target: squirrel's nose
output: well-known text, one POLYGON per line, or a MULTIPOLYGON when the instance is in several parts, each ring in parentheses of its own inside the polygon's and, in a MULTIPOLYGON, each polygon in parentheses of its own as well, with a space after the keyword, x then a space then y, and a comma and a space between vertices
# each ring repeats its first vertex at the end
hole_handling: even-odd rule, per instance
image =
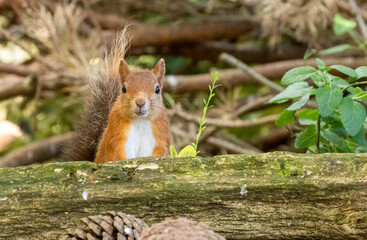
POLYGON ((139 99, 135 101, 136 105, 141 108, 142 107, 145 105, 146 101, 143 99, 139 99))

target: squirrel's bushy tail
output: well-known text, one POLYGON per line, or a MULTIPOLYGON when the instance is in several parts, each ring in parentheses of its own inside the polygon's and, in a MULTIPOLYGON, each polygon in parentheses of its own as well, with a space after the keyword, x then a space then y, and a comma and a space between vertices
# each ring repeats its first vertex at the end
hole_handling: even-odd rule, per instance
POLYGON ((92 64, 86 67, 86 71, 88 72, 88 84, 90 91, 90 95, 85 104, 84 111, 80 119, 75 126, 75 130, 71 141, 66 144, 63 148, 62 158, 66 161, 93 161, 96 153, 99 141, 108 122, 108 116, 113 104, 118 96, 121 85, 118 72, 120 59, 123 58, 129 41, 125 28, 117 37, 111 49, 111 53, 106 56, 104 61, 100 61, 93 65, 92 64))

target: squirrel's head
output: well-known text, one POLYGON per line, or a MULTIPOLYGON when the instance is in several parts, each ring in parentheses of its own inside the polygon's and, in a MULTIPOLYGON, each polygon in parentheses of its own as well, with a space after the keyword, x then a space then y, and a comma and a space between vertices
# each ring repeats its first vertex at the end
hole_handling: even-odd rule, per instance
POLYGON ((165 63, 163 59, 160 59, 153 70, 149 70, 131 71, 128 66, 125 60, 120 59, 119 72, 122 87, 120 97, 121 101, 120 103, 124 116, 125 116, 131 119, 142 117, 141 118, 155 119, 164 107, 162 97, 163 77, 165 73, 165 63))

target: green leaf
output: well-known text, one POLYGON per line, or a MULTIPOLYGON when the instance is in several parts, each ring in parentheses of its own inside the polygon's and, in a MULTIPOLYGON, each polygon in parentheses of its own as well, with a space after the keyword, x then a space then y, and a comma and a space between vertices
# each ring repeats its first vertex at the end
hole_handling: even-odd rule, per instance
POLYGON ((170 157, 177 157, 177 152, 174 146, 172 145, 170 145, 170 157))
POLYGON ((363 126, 364 121, 365 123, 366 115, 366 110, 364 106, 360 103, 352 100, 351 98, 347 97, 342 100, 340 107, 340 111, 343 125, 348 133, 349 135, 353 136, 357 135, 357 134, 363 126))
POLYGON ((294 68, 285 73, 281 80, 281 84, 284 85, 289 85, 293 83, 299 82, 305 80, 309 78, 317 72, 317 71, 318 70, 311 66, 304 66, 300 67, 294 68))
POLYGON ((349 44, 341 44, 336 46, 335 46, 319 51, 320 56, 321 55, 325 55, 339 53, 350 49, 354 49, 354 46, 349 44))
POLYGON ((269 103, 281 103, 291 99, 298 98, 311 93, 313 88, 312 86, 311 88, 307 82, 298 82, 288 86, 287 88, 280 93, 269 100, 269 103))
POLYGON ((321 131, 321 136, 325 138, 328 141, 334 144, 336 148, 342 150, 337 152, 351 152, 351 150, 346 143, 345 139, 344 139, 335 133, 328 129, 324 131, 321 131))
POLYGON ((323 87, 320 87, 316 92, 316 99, 319 107, 320 113, 323 117, 325 117, 333 113, 336 107, 339 106, 343 96, 343 92, 339 89, 335 88, 331 90, 327 88, 323 87))
POLYGON ((354 136, 353 137, 354 140, 358 143, 363 145, 367 145, 366 134, 365 129, 363 126, 358 133, 354 136))
POLYGON ((196 152, 194 147, 192 145, 188 145, 182 149, 179 154, 178 157, 183 157, 196 156, 197 154, 197 152, 196 152))
POLYGON ((311 94, 307 94, 305 95, 299 100, 295 102, 290 106, 286 109, 292 111, 297 110, 303 107, 308 102, 310 95, 311 94))
POLYGON ((347 33, 352 30, 357 26, 357 23, 354 21, 349 20, 343 17, 339 14, 336 14, 334 17, 334 22, 333 29, 335 34, 337 35, 341 35, 347 33))
POLYGON ((295 146, 297 149, 300 148, 306 148, 311 146, 316 145, 317 141, 317 137, 316 126, 312 125, 305 130, 298 134, 297 135, 295 142, 295 146))
POLYGON ((361 92, 357 94, 353 97, 353 100, 362 99, 367 99, 367 92, 363 92, 365 91, 361 92))
POLYGON ((295 111, 283 110, 279 118, 276 120, 275 125, 278 126, 283 126, 288 124, 295 120, 295 111))
POLYGON ((319 112, 316 110, 310 109, 306 109, 299 113, 298 118, 299 123, 303 125, 316 125, 319 116, 319 112))
POLYGON ((357 67, 359 68, 355 69, 355 73, 356 72, 358 77, 356 78, 358 79, 367 77, 367 66, 360 66, 362 67, 357 67))
POLYGON ((315 75, 311 76, 311 78, 315 84, 315 85, 319 87, 324 86, 325 82, 324 78, 318 75, 319 74, 313 74, 315 75))
POLYGON ((339 78, 334 78, 334 83, 335 83, 337 84, 333 86, 337 87, 342 88, 350 85, 351 84, 346 81, 346 80, 339 78))
POLYGON ((326 65, 325 64, 321 59, 317 58, 316 57, 317 66, 319 70, 321 70, 325 69, 326 65))
POLYGON ((343 73, 344 74, 349 76, 353 78, 357 78, 358 76, 356 72, 351 68, 341 65, 333 65, 329 67, 336 70, 337 70, 343 73))

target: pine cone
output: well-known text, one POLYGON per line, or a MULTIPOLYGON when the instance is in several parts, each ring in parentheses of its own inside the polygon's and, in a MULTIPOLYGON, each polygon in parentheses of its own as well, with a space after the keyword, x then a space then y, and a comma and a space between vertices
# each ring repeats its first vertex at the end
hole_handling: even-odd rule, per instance
POLYGON ((212 230, 205 224, 192 221, 185 218, 177 218, 179 219, 171 220, 173 219, 166 220, 160 223, 154 224, 149 228, 145 228, 141 236, 141 240, 165 240, 169 239, 180 240, 188 240, 186 239, 195 240, 225 240, 224 237, 216 233, 212 230))
POLYGON ((149 227, 142 219, 136 218, 132 215, 128 215, 120 212, 116 213, 115 211, 109 211, 107 215, 103 215, 89 216, 80 220, 85 224, 83 228, 78 228, 71 232, 62 239, 65 240, 95 240, 99 239, 108 240, 139 240, 143 229, 149 227))

